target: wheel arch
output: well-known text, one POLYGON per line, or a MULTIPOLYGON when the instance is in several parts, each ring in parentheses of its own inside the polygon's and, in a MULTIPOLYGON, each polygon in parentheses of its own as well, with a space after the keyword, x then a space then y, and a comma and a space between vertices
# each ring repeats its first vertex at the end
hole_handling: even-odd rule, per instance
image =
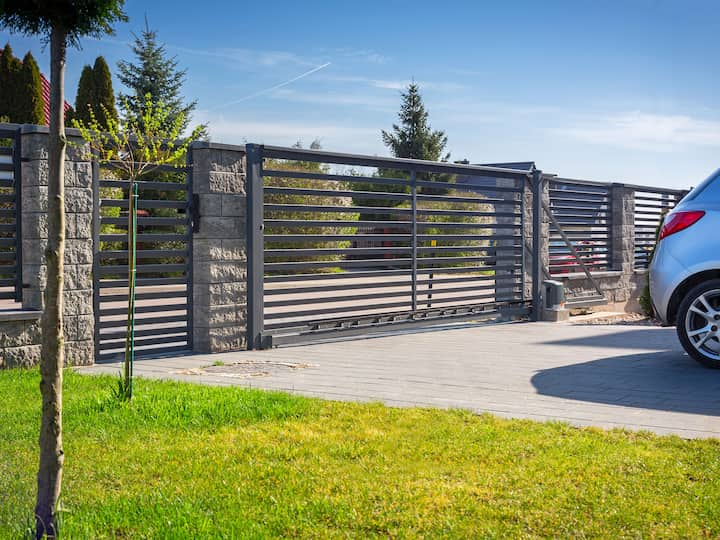
POLYGON ((720 279, 720 269, 716 268, 702 271, 688 277, 676 287, 672 295, 668 304, 667 319, 670 324, 675 324, 678 310, 683 300, 689 291, 703 282, 712 279, 720 279))

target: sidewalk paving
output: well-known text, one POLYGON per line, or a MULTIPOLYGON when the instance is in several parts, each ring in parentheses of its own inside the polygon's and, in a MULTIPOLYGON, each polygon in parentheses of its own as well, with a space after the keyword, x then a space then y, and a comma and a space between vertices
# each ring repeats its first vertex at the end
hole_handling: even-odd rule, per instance
MULTIPOLYGON (((426 406, 467 409, 507 417, 565 421, 572 424, 647 430, 662 434, 676 434, 682 437, 720 437, 720 371, 703 368, 683 353, 673 329, 639 325, 612 325, 532 323, 509 323, 496 325, 456 325, 435 329, 263 351, 225 353, 137 360, 135 375, 217 385, 235 385, 286 391, 329 399, 360 401, 379 401, 394 406, 426 406)), ((78 368, 81 373, 119 373, 120 363, 78 368)))

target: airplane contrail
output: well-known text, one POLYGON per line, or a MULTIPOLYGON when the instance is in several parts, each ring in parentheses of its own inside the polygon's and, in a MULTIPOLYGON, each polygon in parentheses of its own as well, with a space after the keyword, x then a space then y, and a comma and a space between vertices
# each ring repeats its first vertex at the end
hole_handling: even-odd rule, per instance
POLYGON ((327 62, 297 76, 268 88, 263 89, 254 93, 209 109, 210 110, 215 110, 246 101, 288 85, 299 80, 319 71, 331 65, 331 62, 327 62))

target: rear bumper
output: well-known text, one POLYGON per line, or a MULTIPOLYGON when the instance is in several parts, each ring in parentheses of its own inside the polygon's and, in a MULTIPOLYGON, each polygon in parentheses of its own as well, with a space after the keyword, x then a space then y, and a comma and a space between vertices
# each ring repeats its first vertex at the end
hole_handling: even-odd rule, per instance
POLYGON ((669 319, 668 307, 672 296, 677 286, 685 280, 688 275, 688 270, 671 253, 669 247, 670 242, 664 241, 659 243, 651 264, 649 274, 649 283, 651 300, 657 319, 664 325, 670 325, 674 323, 669 319))

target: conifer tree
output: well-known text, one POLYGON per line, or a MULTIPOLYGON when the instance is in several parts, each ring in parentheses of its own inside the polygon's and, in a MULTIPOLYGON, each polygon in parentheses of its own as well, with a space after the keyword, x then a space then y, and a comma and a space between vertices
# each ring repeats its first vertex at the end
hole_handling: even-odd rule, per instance
POLYGON ((17 86, 19 90, 18 98, 17 123, 24 123, 40 125, 45 124, 45 115, 44 102, 40 72, 37 63, 32 55, 29 51, 24 58, 17 86))
POLYGON ((94 84, 94 92, 93 109, 99 124, 103 129, 107 130, 114 120, 117 120, 118 116, 115 104, 115 99, 113 90, 111 74, 107 63, 103 57, 100 56, 96 58, 92 71, 94 84))
MULTIPOLYGON (((425 107, 417 84, 413 81, 402 95, 402 104, 398 117, 400 125, 394 124, 391 132, 382 131, 383 142, 388 146, 395 157, 417 159, 433 161, 448 161, 450 153, 444 153, 447 145, 447 137, 442 130, 433 130, 428 122, 428 113, 425 107)), ((428 173, 418 173, 418 179, 445 182, 450 181, 450 176, 428 173)), ((419 192, 426 194, 442 194, 447 191, 442 188, 430 188, 424 187, 419 192)))
POLYGON ((85 65, 82 70, 80 79, 78 85, 73 118, 86 124, 90 123, 91 119, 90 111, 96 112, 95 99, 95 82, 93 70, 91 66, 85 65))
POLYGON ((119 73, 118 77, 122 84, 130 90, 130 94, 118 94, 118 105, 124 117, 132 115, 141 121, 145 106, 145 95, 152 95, 153 105, 163 103, 172 113, 167 121, 169 127, 180 114, 184 117, 183 130, 189 125, 192 111, 196 108, 197 100, 185 104, 181 95, 181 90, 186 78, 186 70, 178 69, 178 60, 174 57, 168 57, 165 45, 158 43, 156 31, 150 29, 146 19, 146 26, 140 36, 135 35, 132 50, 136 58, 136 63, 121 61, 118 64, 119 73))
POLYGON ((408 87, 407 91, 402 94, 402 105, 398 116, 401 125, 394 124, 391 132, 382 131, 383 142, 388 146, 395 157, 427 160, 434 161, 448 161, 450 153, 444 154, 447 143, 447 137, 442 130, 432 130, 428 122, 428 113, 424 106, 418 85, 413 82, 408 87))
POLYGON ((113 120, 117 120, 118 116, 116 107, 111 74, 107 63, 103 57, 97 57, 93 66, 85 65, 82 71, 78 86, 74 112, 72 118, 81 122, 86 125, 92 123, 92 115, 97 120, 97 124, 104 130, 108 129, 113 120))
MULTIPOLYGON (((399 124, 393 124, 392 131, 381 130, 383 141, 395 157, 437 161, 447 161, 451 155, 445 152, 447 137, 443 131, 432 130, 428 122, 428 113, 424 106, 418 85, 413 82, 408 87, 406 91, 401 94, 402 100, 401 108, 398 114, 399 124)), ((393 193, 409 193, 409 187, 369 183, 353 183, 353 189, 360 191, 381 191, 393 193)), ((369 206, 394 207, 402 204, 402 200, 354 197, 353 201, 356 206, 369 206)), ((417 173, 417 179, 426 181, 449 182, 452 175, 427 173, 417 173)), ((394 219, 392 214, 366 213, 360 216, 360 220, 389 220, 394 219)), ((395 177, 408 178, 404 172, 391 169, 380 169, 377 174, 381 177, 395 177)), ((448 191, 444 188, 434 188, 422 187, 419 192, 425 194, 442 194, 448 191)))
POLYGON ((19 84, 20 73, 22 68, 22 64, 20 60, 14 56, 11 46, 7 43, 0 54, 0 116, 4 116, 11 122, 17 122, 16 112, 18 108, 19 84))

